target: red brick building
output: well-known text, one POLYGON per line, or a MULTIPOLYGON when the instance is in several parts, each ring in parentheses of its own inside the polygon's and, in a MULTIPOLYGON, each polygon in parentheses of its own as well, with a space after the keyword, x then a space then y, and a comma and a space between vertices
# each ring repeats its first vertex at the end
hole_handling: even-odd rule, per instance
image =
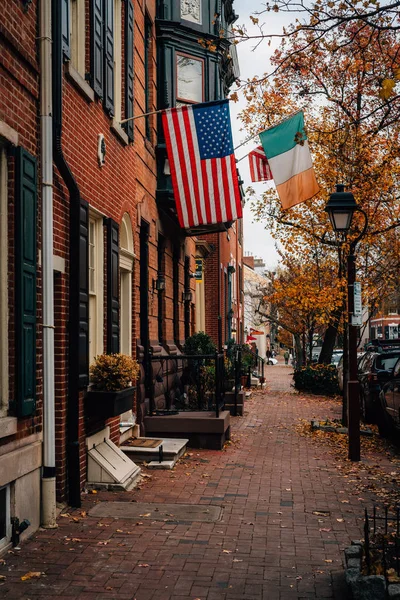
MULTIPOLYGON (((118 444, 121 417, 101 417, 88 409, 89 365, 97 354, 119 352, 136 356, 142 365, 133 411, 140 424, 148 408, 147 389, 152 372, 145 368, 149 353, 178 353, 186 337, 196 330, 196 283, 193 277, 201 246, 205 252, 209 284, 216 281, 212 262, 219 254, 221 294, 228 284, 224 271, 240 279, 241 243, 236 226, 203 242, 182 231, 160 197, 160 142, 156 109, 176 104, 177 89, 168 103, 161 102, 161 89, 167 87, 157 66, 156 29, 157 18, 155 0, 55 0, 51 3, 19 0, 5 0, 0 27, 0 220, 2 250, 0 264, 0 515, 0 550, 10 542, 12 517, 31 521, 27 535, 37 528, 49 494, 53 512, 55 508, 52 486, 58 501, 79 505, 81 491, 87 479, 87 438, 103 429, 118 444)), ((231 301, 234 312, 225 326, 225 338, 240 328, 240 283, 235 282, 235 291, 219 307, 225 316, 231 301)), ((51 526, 54 513, 44 517, 45 524, 51 526)), ((214 61, 220 59, 202 49, 214 61)))

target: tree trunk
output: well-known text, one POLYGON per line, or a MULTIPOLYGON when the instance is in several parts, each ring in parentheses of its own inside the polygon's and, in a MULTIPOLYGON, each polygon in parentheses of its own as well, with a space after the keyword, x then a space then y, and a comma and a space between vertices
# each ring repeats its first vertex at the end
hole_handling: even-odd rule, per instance
POLYGON ((297 369, 303 366, 303 355, 302 350, 301 335, 299 334, 293 334, 295 349, 295 368, 297 369))
POLYGON ((318 362, 324 364, 330 364, 332 360, 332 355, 336 340, 337 333, 340 320, 343 311, 343 307, 341 309, 333 312, 332 314, 333 322, 328 327, 325 334, 318 362))

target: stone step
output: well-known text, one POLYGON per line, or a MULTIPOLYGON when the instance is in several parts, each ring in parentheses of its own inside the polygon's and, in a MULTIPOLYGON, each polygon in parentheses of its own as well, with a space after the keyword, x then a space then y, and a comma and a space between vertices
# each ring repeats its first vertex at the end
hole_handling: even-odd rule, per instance
POLYGON ((162 443, 157 448, 136 447, 127 445, 123 445, 119 448, 133 461, 138 462, 146 462, 148 467, 155 468, 162 468, 171 469, 175 465, 177 461, 185 452, 188 439, 162 438, 157 438, 147 437, 145 438, 136 438, 145 440, 157 439, 162 439, 162 443), (159 461, 160 449, 162 445, 162 462, 159 461))

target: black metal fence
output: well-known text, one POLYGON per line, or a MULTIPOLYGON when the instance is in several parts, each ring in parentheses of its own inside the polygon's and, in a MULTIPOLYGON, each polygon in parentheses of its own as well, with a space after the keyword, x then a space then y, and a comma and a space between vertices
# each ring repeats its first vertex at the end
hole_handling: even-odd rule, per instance
POLYGON ((243 382, 242 378, 246 377, 245 387, 251 387, 251 376, 257 377, 262 384, 265 380, 265 360, 253 352, 238 345, 232 345, 225 353, 221 352, 204 355, 149 355, 146 369, 147 393, 149 400, 149 411, 151 415, 169 414, 184 411, 215 411, 218 418, 220 411, 224 406, 226 392, 234 393, 234 414, 237 414, 238 395, 243 382))
POLYGON ((374 505, 372 515, 365 509, 364 535, 365 543, 365 563, 367 574, 376 573, 377 569, 387 578, 389 574, 396 574, 398 578, 400 575, 400 507, 392 508, 387 507, 380 508, 374 505))
POLYGON ((224 405, 225 384, 226 380, 224 362, 224 354, 217 352, 213 355, 153 355, 149 357, 150 366, 149 403, 150 414, 171 414, 171 412, 188 411, 210 411, 215 410, 217 418, 224 405))

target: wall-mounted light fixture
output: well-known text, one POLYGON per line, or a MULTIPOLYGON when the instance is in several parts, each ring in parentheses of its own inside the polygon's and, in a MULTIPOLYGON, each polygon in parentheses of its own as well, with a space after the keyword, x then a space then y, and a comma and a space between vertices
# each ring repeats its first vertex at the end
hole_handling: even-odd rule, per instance
POLYGON ((185 302, 191 302, 192 300, 192 291, 188 290, 182 292, 182 301, 185 302))
POLYGON ((157 277, 157 279, 153 279, 153 290, 159 291, 163 291, 166 287, 166 283, 165 278, 163 273, 158 272, 157 277))

